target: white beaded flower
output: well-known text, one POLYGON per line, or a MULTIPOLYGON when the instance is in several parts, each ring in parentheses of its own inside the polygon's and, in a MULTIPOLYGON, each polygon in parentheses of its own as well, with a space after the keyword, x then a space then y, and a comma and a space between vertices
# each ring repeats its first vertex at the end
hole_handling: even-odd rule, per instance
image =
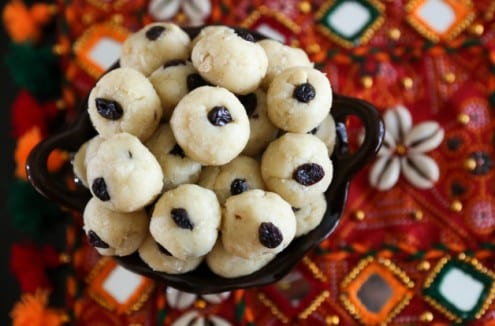
POLYGON ((205 315, 197 311, 193 310, 185 313, 173 322, 171 326, 181 326, 200 325, 223 326, 233 326, 230 322, 218 316, 209 314, 205 315))
POLYGON ((444 136, 444 131, 436 121, 425 121, 413 127, 411 113, 403 106, 399 105, 386 111, 383 117, 386 131, 383 144, 378 154, 378 158, 372 167, 369 176, 369 181, 371 185, 379 190, 383 191, 391 189, 397 182, 401 173, 409 183, 418 188, 423 189, 431 188, 438 181, 440 172, 437 163, 430 157, 425 154, 434 149, 440 145, 444 136))
MULTIPOLYGON (((181 291, 171 287, 166 287, 166 296, 168 305, 173 308, 182 310, 187 308, 193 305, 193 304, 199 296, 197 294, 181 291)), ((221 292, 223 293, 201 295, 201 298, 207 302, 213 304, 218 304, 224 301, 230 296, 230 292, 221 292)))
POLYGON ((181 9, 187 18, 190 25, 202 25, 211 13, 211 4, 210 0, 151 0, 148 7, 148 11, 155 19, 164 21, 170 19, 176 15, 181 9))

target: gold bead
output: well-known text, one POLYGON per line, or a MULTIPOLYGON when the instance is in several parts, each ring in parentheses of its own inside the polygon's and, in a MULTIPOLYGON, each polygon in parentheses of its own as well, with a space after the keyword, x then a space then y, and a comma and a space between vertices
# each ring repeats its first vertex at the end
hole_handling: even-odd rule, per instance
POLYGON ((468 158, 470 159, 466 159, 464 163, 464 166, 467 170, 472 171, 475 169, 476 169, 477 165, 476 160, 472 158, 468 158))
POLYGON ((401 31, 397 28, 393 28, 389 30, 388 35, 390 39, 396 41, 400 39, 401 35, 401 31))
POLYGON ((451 204, 450 209, 455 212, 461 212, 463 208, 463 207, 462 203, 458 200, 454 200, 451 204))
POLYGON ((412 78, 408 77, 406 77, 402 79, 402 84, 405 89, 410 89, 412 88, 414 83, 412 78))
POLYGON ((484 26, 482 24, 478 23, 471 26, 470 31, 471 33, 477 36, 481 36, 484 32, 484 26))
POLYGON ((64 312, 60 315, 60 319, 62 322, 63 323, 69 323, 71 320, 70 315, 64 312))
POLYGON ((62 110, 66 108, 66 104, 64 100, 62 99, 58 99, 55 103, 56 107, 58 110, 62 110))
POLYGON ((327 325, 339 325, 340 323, 340 319, 338 315, 330 315, 325 318, 325 321, 327 325))
POLYGON ((446 73, 443 77, 444 77, 444 81, 449 84, 452 84, 456 79, 456 75, 454 73, 450 72, 446 73))
POLYGON ((93 22, 94 18, 92 14, 89 14, 87 13, 82 16, 82 20, 84 24, 89 24, 93 22))
POLYGON ((429 262, 425 260, 425 261, 420 262, 417 267, 419 271, 426 271, 430 270, 431 266, 431 264, 429 262))
POLYGON ((359 221, 360 221, 364 220, 365 216, 365 212, 361 210, 358 210, 354 212, 354 218, 359 221))
POLYGON ((422 211, 421 210, 417 210, 413 212, 414 219, 417 221, 421 221, 423 219, 424 215, 422 211))
POLYGON ((460 253, 458 256, 459 259, 461 260, 465 260, 467 256, 466 255, 465 253, 460 253))
POLYGON ((51 15, 53 15, 57 14, 59 10, 58 9, 57 5, 55 4, 51 4, 53 5, 48 5, 48 10, 51 15))
POLYGON ((65 253, 61 253, 59 256, 59 261, 64 264, 68 264, 67 263, 71 262, 71 256, 69 254, 65 253))
POLYGON ((367 88, 371 88, 373 85, 373 78, 371 76, 367 75, 366 75, 361 78, 361 83, 363 87, 367 88))
POLYGON ((300 47, 300 41, 297 39, 293 39, 292 41, 291 39, 290 46, 295 47, 300 47))
POLYGON ((113 15, 111 19, 112 19, 113 22, 117 24, 121 24, 124 20, 123 16, 120 14, 117 14, 113 15))
POLYGON ((316 43, 313 43, 308 46, 307 51, 312 54, 319 52, 321 49, 320 45, 316 43))
POLYGON ((458 122, 464 125, 468 124, 470 121, 470 116, 468 114, 462 113, 460 114, 459 114, 457 118, 458 122))
POLYGON ((204 300, 200 299, 199 299, 195 302, 194 306, 198 309, 204 309, 207 305, 207 304, 204 300))
POLYGON ((56 44, 52 47, 52 51, 57 55, 61 55, 65 53, 65 47, 60 44, 56 44))
POLYGON ((300 12, 305 14, 309 13, 312 9, 311 2, 307 1, 303 1, 299 3, 298 8, 300 12))
POLYGON ((402 144, 398 144, 395 149, 396 154, 400 156, 402 156, 406 154, 407 152, 407 148, 406 146, 402 144))
POLYGON ((183 12, 179 12, 178 14, 177 12, 176 18, 177 22, 181 24, 182 24, 186 22, 188 18, 187 17, 183 12))
POLYGON ((434 318, 433 314, 429 311, 424 311, 420 316, 420 320, 423 322, 432 322, 434 318))

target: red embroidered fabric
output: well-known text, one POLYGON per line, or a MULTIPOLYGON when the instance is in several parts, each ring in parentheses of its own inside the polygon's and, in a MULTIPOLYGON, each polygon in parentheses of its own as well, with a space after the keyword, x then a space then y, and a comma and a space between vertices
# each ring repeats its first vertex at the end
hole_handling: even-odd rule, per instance
MULTIPOLYGON (((413 182, 405 175, 407 167, 401 165, 399 178, 389 190, 378 190, 370 184, 369 176, 376 159, 353 179, 345 213, 335 233, 280 282, 263 288, 235 291, 219 302, 207 297, 194 296, 187 305, 178 307, 162 284, 137 287, 124 304, 112 303, 104 288, 94 283, 106 281, 101 272, 115 267, 106 258, 102 258, 87 244, 77 215, 67 232, 67 251, 73 258, 71 264, 73 271, 66 280, 66 310, 77 325, 142 325, 173 324, 179 320, 210 319, 221 318, 235 325, 275 325, 287 323, 300 325, 409 324, 461 321, 480 325, 494 323, 494 243, 492 238, 495 227, 494 170, 495 120, 493 114, 495 103, 495 6, 492 1, 448 0, 441 1, 415 0, 380 1, 298 0, 214 0, 208 1, 178 0, 161 2, 168 7, 168 20, 184 25, 193 22, 236 25, 259 30, 306 51, 319 68, 327 74, 335 92, 364 99, 374 104, 382 114, 400 105, 410 113, 413 127, 428 121, 437 122, 445 134, 440 145, 422 153, 439 168, 438 180, 430 181, 433 186, 424 190, 415 186, 414 180, 429 177, 424 175, 413 177, 413 182), (351 22, 338 19, 346 14, 354 18, 351 22)), ((108 1, 74 0, 58 2, 58 43, 66 47, 61 56, 65 74, 64 92, 66 99, 75 98, 75 104, 87 94, 103 68, 91 60, 90 51, 103 37, 121 40, 128 34, 164 14, 147 1, 108 1)), ((410 144, 405 155, 397 149, 389 154, 407 161, 414 145, 410 144)), ((349 123, 352 139, 359 139, 359 126, 349 123)), ((69 106, 67 120, 73 119, 77 105, 69 106)))

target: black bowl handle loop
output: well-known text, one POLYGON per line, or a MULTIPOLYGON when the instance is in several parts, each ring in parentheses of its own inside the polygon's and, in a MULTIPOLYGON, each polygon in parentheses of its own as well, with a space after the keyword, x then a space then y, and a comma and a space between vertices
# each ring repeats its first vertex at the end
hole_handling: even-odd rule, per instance
POLYGON ((333 100, 332 113, 336 124, 337 132, 337 140, 344 143, 336 146, 340 150, 336 150, 333 154, 334 161, 337 165, 338 173, 342 173, 350 177, 363 168, 368 161, 373 158, 380 148, 385 133, 384 124, 379 113, 373 105, 363 100, 339 95, 335 95, 333 100), (354 152, 350 152, 347 145, 346 132, 339 133, 339 130, 345 128, 346 119, 350 116, 355 116, 361 121, 364 127, 364 139, 359 148, 354 152), (339 138, 339 134, 344 136, 339 138))
POLYGON ((80 118, 73 127, 63 132, 45 139, 35 146, 28 156, 26 167, 27 175, 30 182, 35 188, 40 193, 47 198, 56 202, 66 208, 76 210, 82 212, 91 195, 89 191, 80 186, 75 189, 70 189, 67 183, 58 181, 56 177, 48 170, 47 164, 49 156, 53 150, 58 149, 70 152, 76 152, 83 143, 91 138, 95 133, 90 122, 87 112, 83 112, 80 118))

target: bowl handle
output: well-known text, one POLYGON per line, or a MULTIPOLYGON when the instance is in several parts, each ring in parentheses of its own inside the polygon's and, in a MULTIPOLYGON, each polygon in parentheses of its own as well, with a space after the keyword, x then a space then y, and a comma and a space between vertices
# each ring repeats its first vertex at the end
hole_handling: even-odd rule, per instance
POLYGON ((379 113, 375 107, 369 103, 363 100, 335 94, 331 114, 336 122, 337 140, 342 143, 336 146, 337 150, 332 154, 338 164, 338 168, 339 172, 350 177, 363 168, 368 161, 373 158, 380 148, 382 143, 385 131, 383 122, 379 113), (347 134, 345 130, 346 119, 351 116, 355 116, 360 120, 364 128, 364 139, 357 150, 353 152, 349 151, 347 140, 347 134))
POLYGON ((47 163, 50 154, 53 150, 58 149, 72 152, 76 152, 83 143, 96 134, 90 122, 87 112, 84 112, 73 127, 63 132, 45 139, 35 146, 28 156, 26 167, 27 175, 30 182, 38 192, 50 200, 54 201, 67 208, 82 211, 91 195, 88 189, 78 186, 75 189, 69 188, 69 184, 65 181, 63 176, 56 176, 48 170, 47 163))

